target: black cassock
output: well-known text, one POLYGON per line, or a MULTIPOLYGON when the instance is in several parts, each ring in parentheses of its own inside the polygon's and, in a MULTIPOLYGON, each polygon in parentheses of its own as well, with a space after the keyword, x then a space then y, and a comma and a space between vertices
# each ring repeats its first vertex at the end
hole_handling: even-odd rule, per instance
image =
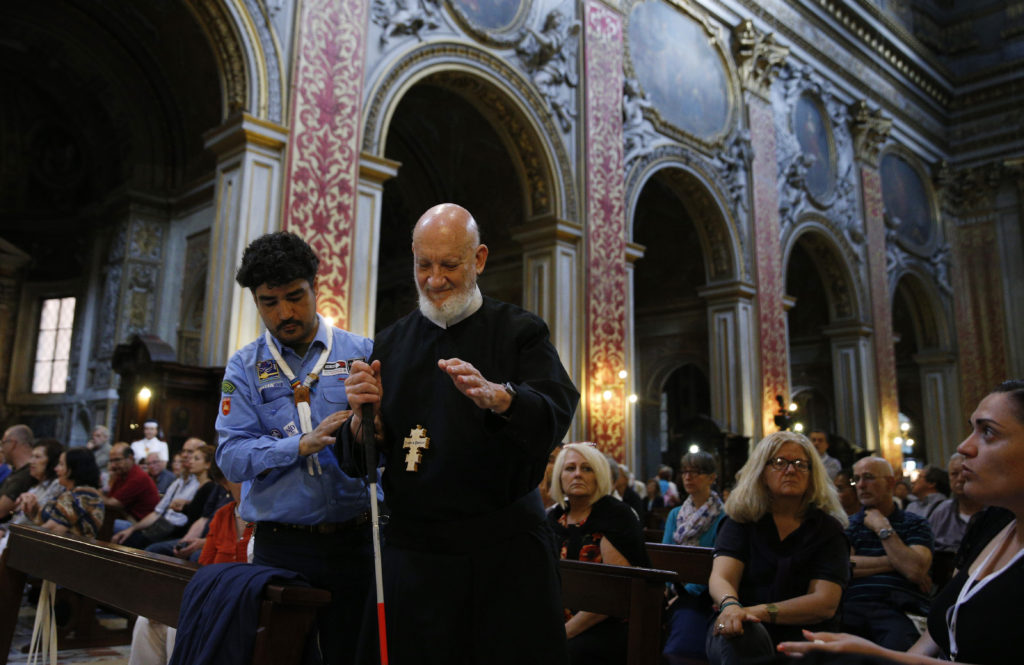
POLYGON ((537 663, 565 663, 565 640, 556 553, 537 490, 550 452, 567 431, 580 398, 550 342, 547 325, 538 317, 514 306, 484 297, 481 308, 466 319, 443 330, 416 310, 376 336, 373 357, 381 361, 384 472, 382 484, 391 519, 385 530, 384 572, 389 651, 394 665, 421 663, 537 663), (479 408, 459 392, 437 361, 454 357, 470 363, 490 382, 512 384, 518 394, 506 418, 479 408))

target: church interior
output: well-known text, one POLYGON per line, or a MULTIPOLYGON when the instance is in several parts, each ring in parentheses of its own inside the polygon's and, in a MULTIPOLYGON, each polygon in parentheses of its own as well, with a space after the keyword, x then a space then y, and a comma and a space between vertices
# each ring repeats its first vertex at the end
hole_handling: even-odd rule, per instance
POLYGON ((233 282, 241 251, 254 238, 279 228, 296 232, 318 251, 318 310, 341 327, 370 337, 416 306, 409 249, 412 224, 436 202, 454 201, 473 212, 490 253, 480 290, 541 315, 582 398, 568 440, 589 440, 645 478, 695 444, 731 459, 777 428, 824 429, 854 450, 876 451, 897 464, 944 463, 963 436, 970 408, 995 384, 1024 372, 1024 254, 1024 3, 989 0, 532 0, 41 0, 0 6, 0 288, 0 421, 81 446, 97 424, 112 427, 114 440, 133 440, 142 419, 158 417, 173 448, 188 436, 212 432, 221 371, 230 355, 261 331, 253 299, 233 282))

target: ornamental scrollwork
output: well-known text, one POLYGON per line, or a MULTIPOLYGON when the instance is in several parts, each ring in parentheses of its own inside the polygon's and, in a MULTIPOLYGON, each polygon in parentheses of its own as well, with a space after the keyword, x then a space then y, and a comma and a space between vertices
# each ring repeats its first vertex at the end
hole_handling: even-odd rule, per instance
POLYGON ((744 19, 733 31, 736 46, 735 50, 742 86, 765 99, 769 98, 772 80, 789 53, 789 48, 776 42, 773 34, 761 32, 755 28, 752 20, 744 19))

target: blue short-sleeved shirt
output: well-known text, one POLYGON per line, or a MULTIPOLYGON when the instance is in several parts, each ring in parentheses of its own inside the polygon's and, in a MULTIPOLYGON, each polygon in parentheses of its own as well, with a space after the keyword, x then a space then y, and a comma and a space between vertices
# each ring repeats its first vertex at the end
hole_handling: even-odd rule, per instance
MULTIPOLYGON (((369 509, 366 485, 362 478, 352 478, 341 472, 332 445, 316 453, 320 469, 310 473, 307 458, 299 456, 300 422, 293 391, 285 374, 270 354, 264 334, 234 354, 226 367, 217 422, 218 437, 217 462, 227 478, 243 484, 239 515, 249 521, 272 521, 300 524, 346 521, 369 509)), ((333 412, 349 408, 344 384, 352 362, 370 357, 373 341, 325 324, 320 316, 316 337, 302 358, 272 336, 272 342, 301 381, 314 366, 326 345, 328 333, 334 336, 332 350, 318 380, 311 389, 310 400, 313 427, 333 412)))
MULTIPOLYGON (((878 600, 886 599, 891 591, 898 590, 906 592, 922 601, 927 600, 915 584, 896 571, 856 578, 851 581, 845 600, 870 599, 878 600)), ((888 518, 893 530, 906 545, 921 545, 933 550, 933 536, 928 520, 920 516, 895 508, 888 518)), ((861 556, 882 556, 886 554, 883 544, 876 534, 864 524, 865 513, 863 509, 850 518, 846 532, 854 554, 861 556)))

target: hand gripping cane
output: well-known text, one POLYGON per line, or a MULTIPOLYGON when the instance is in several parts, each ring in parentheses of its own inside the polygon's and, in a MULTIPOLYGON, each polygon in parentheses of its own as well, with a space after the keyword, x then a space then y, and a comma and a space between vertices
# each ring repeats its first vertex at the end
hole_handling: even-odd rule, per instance
POLYGON ((373 404, 368 404, 362 405, 361 426, 366 465, 367 480, 369 488, 370 498, 376 591, 377 607, 377 616, 381 665, 388 665, 385 612, 383 589, 379 524, 379 514, 377 496, 377 457, 375 443, 373 404))

